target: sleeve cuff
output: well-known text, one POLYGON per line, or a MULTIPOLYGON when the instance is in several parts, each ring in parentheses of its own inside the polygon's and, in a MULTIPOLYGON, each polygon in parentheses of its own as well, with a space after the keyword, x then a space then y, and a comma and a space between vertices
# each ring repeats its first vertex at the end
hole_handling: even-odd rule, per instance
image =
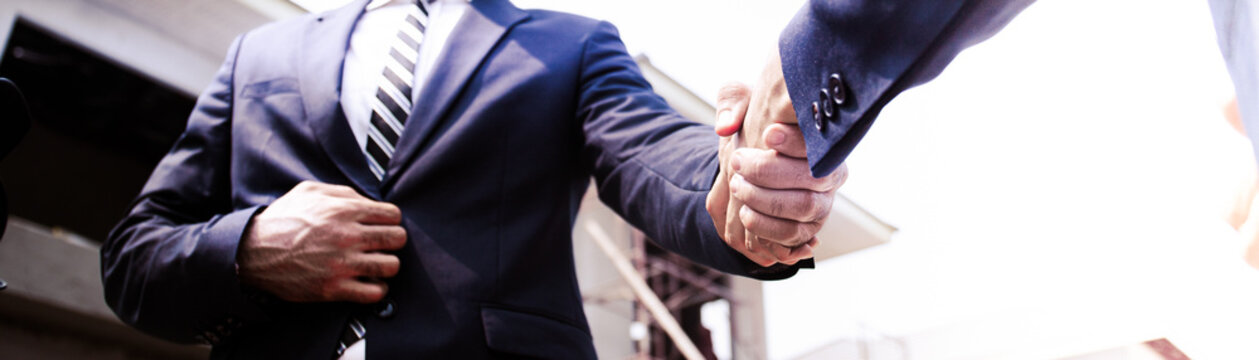
MULTIPOLYGON (((240 243, 255 214, 262 210, 263 205, 239 210, 220 217, 208 225, 199 246, 198 252, 205 254, 205 263, 197 268, 209 270, 200 277, 208 288, 213 289, 218 293, 204 301, 216 303, 201 308, 210 309, 226 309, 224 314, 210 316, 217 319, 216 323, 202 324, 199 328, 208 329, 239 328, 253 322, 264 321, 267 317, 263 309, 263 302, 259 300, 259 291, 252 291, 247 287, 240 283, 237 271, 236 258, 240 243)), ((213 338, 227 338, 226 333, 219 336, 210 336, 210 343, 217 343, 213 338)))
POLYGON ((760 280, 781 280, 789 278, 793 276, 801 269, 812 269, 816 266, 813 258, 802 260, 793 265, 775 264, 768 267, 762 267, 748 260, 746 261, 749 265, 746 269, 746 273, 748 277, 760 280))

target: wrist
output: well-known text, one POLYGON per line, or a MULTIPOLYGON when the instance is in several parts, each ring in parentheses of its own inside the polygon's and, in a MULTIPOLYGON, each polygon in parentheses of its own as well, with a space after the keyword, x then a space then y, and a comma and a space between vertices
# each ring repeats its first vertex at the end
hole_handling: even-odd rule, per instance
POLYGON ((266 206, 260 206, 253 214, 245 225, 238 243, 234 266, 236 278, 243 288, 256 286, 251 276, 253 261, 252 257, 257 240, 259 237, 257 224, 262 213, 266 210, 266 206))

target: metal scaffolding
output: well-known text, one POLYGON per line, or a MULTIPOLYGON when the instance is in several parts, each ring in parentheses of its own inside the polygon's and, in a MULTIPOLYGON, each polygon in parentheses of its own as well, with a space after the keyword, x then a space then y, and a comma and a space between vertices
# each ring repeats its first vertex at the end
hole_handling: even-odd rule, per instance
MULTIPOLYGON (((731 290, 727 284, 727 275, 693 263, 682 257, 668 252, 652 244, 641 232, 635 231, 631 239, 631 253, 627 255, 617 250, 615 245, 605 231, 596 222, 587 222, 585 227, 595 241, 612 262, 633 293, 634 297, 634 322, 649 327, 644 333, 633 336, 636 350, 635 359, 716 359, 709 331, 701 323, 700 308, 703 304, 718 300, 732 300, 731 290)), ((624 292, 614 288, 601 291, 604 295, 588 299, 597 302, 620 298, 624 292)))

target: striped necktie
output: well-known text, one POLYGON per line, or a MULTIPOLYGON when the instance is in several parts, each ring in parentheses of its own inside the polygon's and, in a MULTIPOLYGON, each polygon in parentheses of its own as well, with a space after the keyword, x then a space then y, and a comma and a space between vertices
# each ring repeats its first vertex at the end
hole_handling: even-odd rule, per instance
POLYGON ((423 0, 419 0, 415 6, 408 6, 406 17, 391 45, 375 96, 371 100, 371 113, 367 139, 364 150, 368 160, 370 170, 377 179, 382 179, 394 154, 396 146, 412 108, 412 88, 411 83, 415 78, 415 66, 419 56, 419 51, 428 22, 428 13, 423 0))
MULTIPOLYGON (((415 78, 415 66, 419 56, 419 50, 429 19, 425 4, 426 0, 417 0, 415 6, 408 6, 404 21, 390 47, 375 96, 371 101, 371 114, 368 135, 364 150, 371 171, 378 180, 382 179, 412 108, 412 88, 411 83, 415 78)), ((338 342, 336 356, 340 356, 354 343, 366 337, 367 330, 360 320, 351 316, 338 342)))

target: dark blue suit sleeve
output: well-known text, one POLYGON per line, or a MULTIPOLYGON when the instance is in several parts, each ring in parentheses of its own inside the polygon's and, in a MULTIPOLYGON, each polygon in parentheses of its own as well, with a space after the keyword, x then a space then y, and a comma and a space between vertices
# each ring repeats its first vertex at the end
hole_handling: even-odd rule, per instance
POLYGON ((235 260, 238 243, 252 216, 259 208, 233 210, 230 201, 228 154, 231 140, 232 79, 239 38, 211 85, 200 97, 189 119, 186 131, 158 165, 127 216, 111 233, 101 248, 101 262, 106 301, 121 320, 153 335, 177 342, 218 342, 243 324, 263 318, 261 310, 243 292, 236 275, 235 260))
POLYGON ((712 128, 683 118, 654 93, 625 49, 615 28, 602 21, 586 41, 582 62, 578 115, 585 138, 583 158, 593 171, 601 200, 661 246, 697 262, 725 272, 764 279, 786 278, 795 274, 796 267, 761 268, 725 244, 719 236, 705 207, 706 196, 717 174, 717 138, 712 128))
POLYGON ((867 131, 883 107, 902 91, 934 79, 960 51, 993 35, 1034 0, 810 0, 798 13, 780 36, 779 46, 785 80, 808 147, 808 159, 815 177, 828 174, 842 163, 867 131))

